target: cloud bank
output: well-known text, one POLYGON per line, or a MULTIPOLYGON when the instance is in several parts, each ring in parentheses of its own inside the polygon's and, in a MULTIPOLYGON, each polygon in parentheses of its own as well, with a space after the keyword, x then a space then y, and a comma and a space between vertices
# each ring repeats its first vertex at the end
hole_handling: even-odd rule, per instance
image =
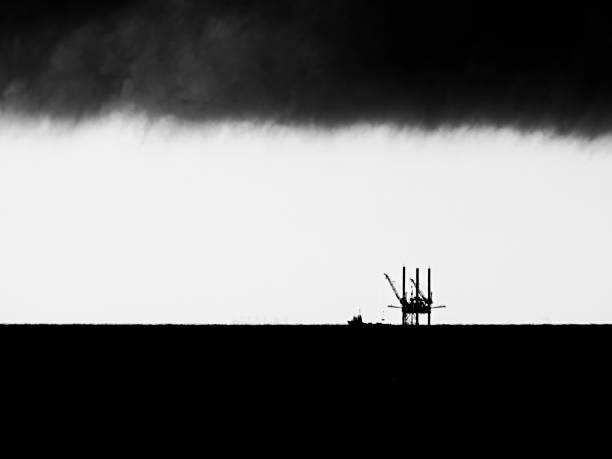
POLYGON ((612 33, 603 12, 585 2, 573 6, 537 7, 518 1, 481 5, 476 2, 408 2, 348 0, 311 1, 303 0, 171 0, 90 2, 25 0, 4 3, 0 37, 0 106, 6 111, 32 116, 43 115, 73 119, 96 116, 120 107, 154 116, 171 116, 187 121, 232 120, 256 120, 332 127, 360 122, 384 122, 428 128, 462 125, 510 126, 524 130, 547 129, 559 133, 593 137, 612 130, 612 33))

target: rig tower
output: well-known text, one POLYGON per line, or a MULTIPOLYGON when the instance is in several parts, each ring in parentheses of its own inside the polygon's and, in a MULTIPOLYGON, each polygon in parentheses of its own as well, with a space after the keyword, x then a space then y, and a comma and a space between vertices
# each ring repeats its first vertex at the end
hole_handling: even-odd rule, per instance
POLYGON ((402 272, 402 295, 399 294, 393 282, 387 273, 384 274, 400 304, 399 306, 395 305, 388 305, 389 308, 401 309, 402 315, 402 325, 419 325, 419 315, 423 314, 427 314, 427 325, 431 325, 431 309, 444 308, 447 306, 433 306, 433 300, 431 286, 431 268, 427 269, 428 277, 428 293, 426 297, 420 290, 419 277, 419 268, 416 268, 416 274, 415 279, 410 279, 414 287, 409 298, 407 297, 406 286, 406 269, 404 265, 402 272))

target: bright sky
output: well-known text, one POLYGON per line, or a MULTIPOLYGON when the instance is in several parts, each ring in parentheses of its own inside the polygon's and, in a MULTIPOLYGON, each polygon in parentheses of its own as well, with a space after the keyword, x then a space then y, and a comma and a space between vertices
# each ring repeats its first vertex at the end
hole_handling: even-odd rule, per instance
POLYGON ((0 122, 0 322, 175 323, 343 323, 360 309, 366 321, 380 321, 400 323, 400 311, 384 307, 397 301, 382 274, 386 271, 400 286, 402 264, 412 276, 414 268, 432 266, 434 301, 449 306, 433 313, 433 323, 612 323, 612 179, 612 139, 589 143, 549 138, 540 134, 523 136, 511 131, 465 130, 432 133, 363 126, 328 133, 314 130, 240 125, 179 126, 171 121, 148 123, 136 117, 116 115, 103 120, 71 126, 3 118, 0 122))

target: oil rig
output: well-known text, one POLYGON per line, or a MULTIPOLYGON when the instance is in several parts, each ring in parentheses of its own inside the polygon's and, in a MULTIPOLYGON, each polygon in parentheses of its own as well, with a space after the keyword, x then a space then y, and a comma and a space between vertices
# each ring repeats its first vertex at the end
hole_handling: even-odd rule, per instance
MULTIPOLYGON (((427 296, 424 295, 420 289, 419 268, 416 268, 416 274, 415 279, 409 279, 413 286, 411 290, 410 297, 407 296, 406 285, 406 269, 404 265, 402 272, 402 294, 401 297, 394 283, 388 274, 384 273, 384 275, 392 289, 395 296, 399 302, 399 305, 388 305, 389 308, 401 309, 402 317, 402 325, 414 325, 418 326, 420 323, 419 317, 422 313, 427 315, 427 325, 431 325, 431 313, 432 309, 443 308, 447 307, 444 305, 433 306, 433 294, 431 288, 431 269, 427 268, 427 296)), ((347 322, 350 325, 356 325, 360 326, 367 325, 384 325, 379 323, 364 323, 360 313, 347 322)))
POLYGON ((420 325, 419 316, 423 314, 427 315, 427 325, 431 325, 431 309, 444 308, 447 306, 433 306, 433 299, 431 287, 431 269, 427 268, 427 297, 420 291, 419 276, 419 268, 416 268, 416 274, 415 279, 410 279, 415 289, 411 289, 411 294, 409 298, 407 297, 406 286, 406 269, 404 265, 402 272, 402 295, 400 296, 392 280, 386 272, 384 275, 392 289, 400 305, 388 305, 389 308, 401 309, 402 317, 402 325, 420 325))

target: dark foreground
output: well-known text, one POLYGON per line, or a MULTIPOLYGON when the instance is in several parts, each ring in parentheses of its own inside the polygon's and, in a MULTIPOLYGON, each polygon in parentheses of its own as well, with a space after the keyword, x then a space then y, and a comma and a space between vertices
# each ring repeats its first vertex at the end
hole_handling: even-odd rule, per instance
POLYGON ((246 387, 260 384, 284 387, 293 384, 322 385, 347 384, 367 386, 371 383, 411 385, 420 393, 425 390, 457 388, 468 381, 489 386, 512 381, 521 386, 529 384, 533 389, 578 375, 592 378, 600 384, 607 384, 612 338, 612 326, 439 326, 412 328, 385 326, 356 327, 342 326, 0 326, 0 344, 4 352, 4 367, 14 366, 18 371, 2 373, 9 379, 20 374, 19 369, 35 374, 30 383, 53 380, 69 372, 78 374, 73 384, 85 385, 92 382, 136 388, 168 377, 186 388, 195 388, 207 385, 239 385, 246 387))
MULTIPOLYGON (((397 431, 402 439, 421 434, 444 437, 465 429, 473 436, 498 439, 504 449, 508 443, 504 436, 538 439, 554 443, 565 439, 558 428, 573 430, 585 420, 607 418, 612 382, 610 373, 612 326, 436 326, 413 329, 387 326, 354 327, 344 326, 0 326, 0 344, 3 351, 1 371, 4 400, 16 407, 4 418, 29 433, 34 423, 45 431, 54 426, 71 438, 98 438, 90 444, 99 445, 116 432, 133 441, 135 428, 145 430, 141 443, 155 445, 173 428, 207 446, 217 436, 204 426, 209 423, 234 438, 224 445, 252 444, 242 441, 242 433, 264 430, 259 439, 268 445, 276 442, 276 429, 305 435, 308 440, 322 434, 361 446, 360 433, 377 429, 397 431), (350 437, 339 437, 338 430, 351 423, 357 424, 350 437), (600 414, 569 417, 574 409, 600 414), (542 437, 544 428, 553 425, 555 437, 542 437), (58 415, 67 415, 71 421, 68 429, 58 415), (308 424, 305 430, 298 427, 300 421, 308 424), (92 421, 102 424, 93 429, 92 421)), ((434 440, 428 444, 438 447, 447 443, 434 440)))

